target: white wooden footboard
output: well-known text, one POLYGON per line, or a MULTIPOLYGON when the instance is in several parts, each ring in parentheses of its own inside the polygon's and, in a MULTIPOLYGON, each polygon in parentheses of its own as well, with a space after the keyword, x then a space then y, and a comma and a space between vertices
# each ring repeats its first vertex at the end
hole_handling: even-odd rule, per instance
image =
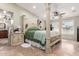
POLYGON ((51 37, 49 46, 52 46, 58 42, 61 41, 61 37, 62 36, 58 35, 54 37, 51 37))
POLYGON ((51 46, 52 46, 59 42, 60 40, 61 42, 61 35, 56 35, 58 36, 51 37, 51 39, 47 39, 46 42, 46 53, 50 53, 51 51, 51 46))

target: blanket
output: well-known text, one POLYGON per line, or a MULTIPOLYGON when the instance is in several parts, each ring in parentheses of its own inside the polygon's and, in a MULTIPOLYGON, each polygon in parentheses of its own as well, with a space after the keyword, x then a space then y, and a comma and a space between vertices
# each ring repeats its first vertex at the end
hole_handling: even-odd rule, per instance
POLYGON ((44 45, 45 43, 45 38, 46 40, 45 36, 45 32, 43 31, 35 31, 34 38, 35 39, 39 40, 41 43, 42 44, 44 45))
POLYGON ((32 28, 28 29, 26 32, 25 30, 24 40, 27 39, 35 42, 41 44, 39 45, 45 46, 45 33, 44 32, 40 32, 42 31, 37 28, 32 28))

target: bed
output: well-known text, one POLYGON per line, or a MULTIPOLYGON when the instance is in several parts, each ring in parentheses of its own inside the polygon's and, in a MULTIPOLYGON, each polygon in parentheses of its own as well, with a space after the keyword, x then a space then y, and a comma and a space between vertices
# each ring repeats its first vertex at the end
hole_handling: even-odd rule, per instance
MULTIPOLYGON (((42 49, 42 48, 45 49, 46 53, 50 53, 51 51, 51 46, 52 46, 59 42, 60 41, 61 43, 61 30, 62 24, 62 19, 61 21, 62 14, 60 14, 58 15, 58 19, 56 20, 59 20, 59 24, 58 25, 59 31, 60 33, 59 33, 54 32, 53 34, 50 30, 50 26, 51 22, 50 24, 51 20, 50 22, 51 18, 50 20, 51 15, 50 17, 51 10, 51 6, 50 8, 51 4, 46 4, 46 10, 45 8, 46 12, 46 16, 47 16, 44 23, 44 27, 46 27, 46 31, 43 31, 37 28, 32 29, 28 29, 30 27, 35 26, 39 27, 37 20, 38 19, 29 21, 29 19, 24 19, 28 17, 25 17, 25 14, 23 17, 23 26, 22 24, 23 28, 24 36, 24 41, 27 42, 29 41, 30 42, 32 46, 39 47, 42 49), (50 33, 52 33, 52 34, 50 37, 50 33), (28 26, 26 26, 27 23, 28 26), (28 21, 27 22, 27 20, 28 20, 28 21), (27 28, 27 31, 26 29, 27 28)), ((39 18, 39 20, 40 20, 40 19, 39 18)))
MULTIPOLYGON (((30 43, 31 45, 39 48, 45 50, 45 45, 46 45, 46 31, 45 30, 41 30, 38 28, 37 27, 31 27, 31 28, 29 28, 28 30, 26 30, 24 35, 24 41, 30 43)), ((51 35, 51 41, 50 41, 52 43, 52 41, 55 41, 60 38, 60 36, 58 32, 53 32, 53 31, 50 31, 50 35, 51 35)), ((50 45, 51 45, 51 44, 50 45)))

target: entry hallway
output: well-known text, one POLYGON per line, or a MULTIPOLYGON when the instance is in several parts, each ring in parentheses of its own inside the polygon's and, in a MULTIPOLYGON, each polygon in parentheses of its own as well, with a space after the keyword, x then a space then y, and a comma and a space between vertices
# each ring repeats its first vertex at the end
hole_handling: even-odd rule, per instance
POLYGON ((23 48, 19 46, 13 47, 11 47, 7 45, 0 45, 0 55, 3 56, 43 56, 41 55, 45 56, 49 55, 50 56, 79 56, 79 43, 74 41, 66 40, 63 39, 61 43, 59 43, 53 47, 52 48, 52 52, 50 54, 46 54, 45 51, 43 51, 38 48, 33 47, 27 48, 23 48))

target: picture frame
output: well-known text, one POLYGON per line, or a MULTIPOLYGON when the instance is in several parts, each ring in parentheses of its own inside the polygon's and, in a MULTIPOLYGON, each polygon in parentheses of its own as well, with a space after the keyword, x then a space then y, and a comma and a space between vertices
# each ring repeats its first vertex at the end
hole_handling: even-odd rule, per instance
POLYGON ((6 25, 5 23, 0 23, 0 29, 5 29, 6 25))

